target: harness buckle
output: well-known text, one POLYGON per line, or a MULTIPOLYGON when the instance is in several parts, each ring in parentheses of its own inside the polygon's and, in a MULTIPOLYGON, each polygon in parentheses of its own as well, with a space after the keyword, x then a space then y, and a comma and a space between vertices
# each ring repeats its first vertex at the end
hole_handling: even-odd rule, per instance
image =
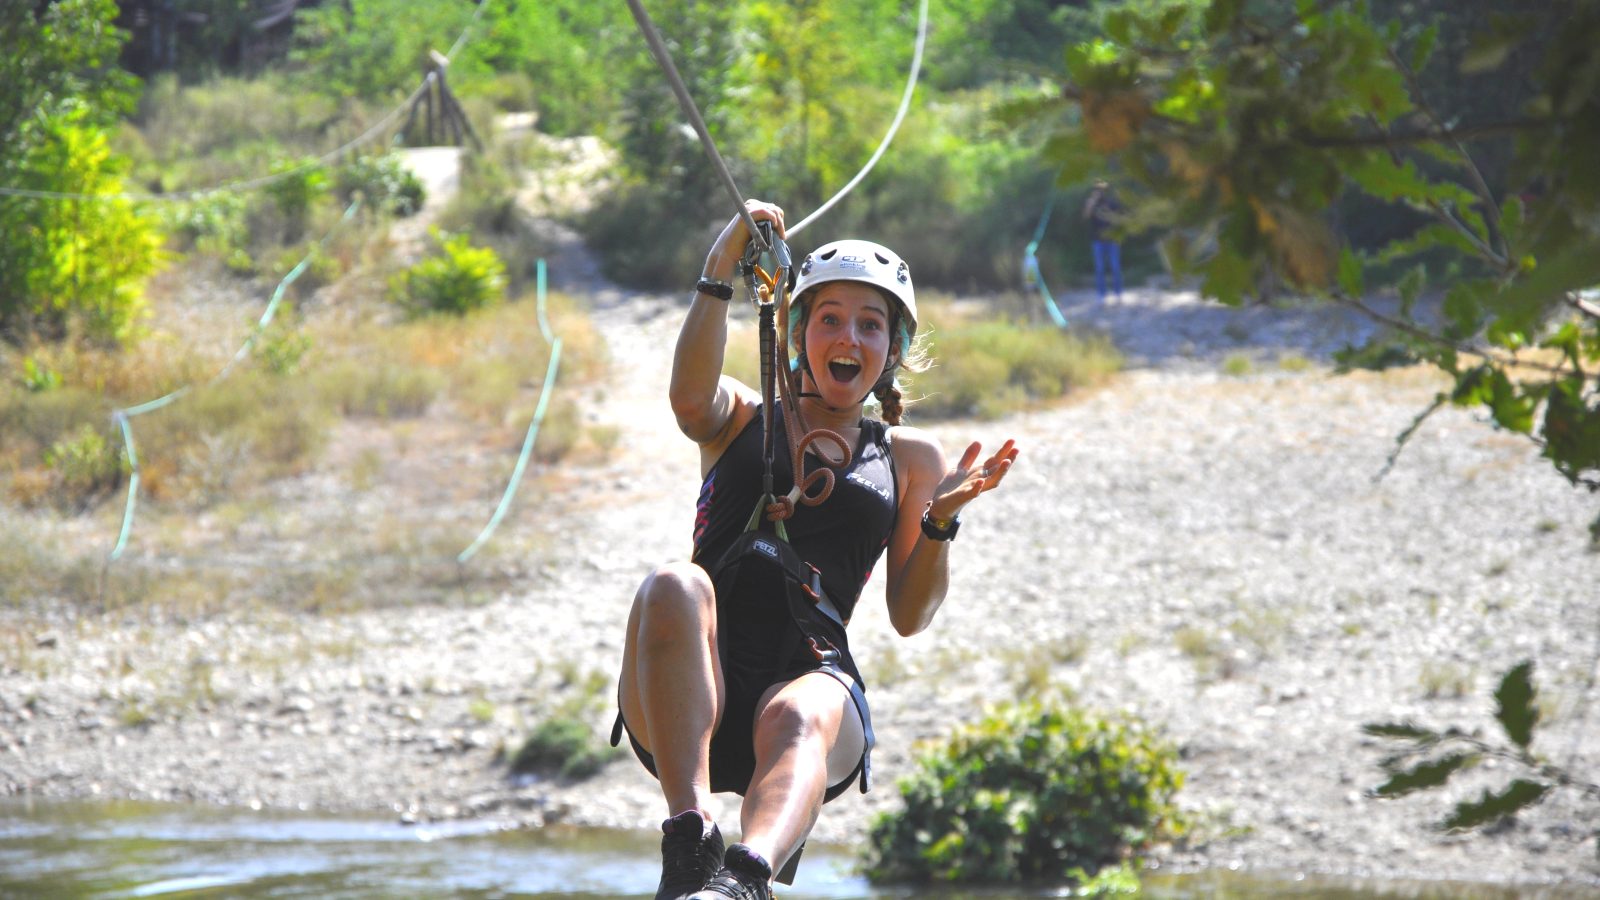
POLYGON ((812 635, 807 635, 807 641, 813 654, 820 663, 834 663, 839 659, 840 654, 836 646, 825 637, 820 638, 812 635))
POLYGON ((809 596, 814 606, 820 604, 822 599, 822 590, 820 570, 808 561, 804 561, 804 565, 810 570, 810 581, 802 581, 800 587, 809 596))

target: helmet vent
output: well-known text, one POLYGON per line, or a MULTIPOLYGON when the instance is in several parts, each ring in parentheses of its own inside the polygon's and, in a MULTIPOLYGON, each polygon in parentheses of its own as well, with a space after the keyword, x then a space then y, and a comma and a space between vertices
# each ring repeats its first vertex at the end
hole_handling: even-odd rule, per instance
POLYGON ((838 248, 831 248, 820 254, 820 259, 825 261, 830 260, 835 256, 838 251, 838 248))
POLYGON ((890 264, 890 260, 880 253, 874 252, 874 256, 880 264, 886 265, 890 264))

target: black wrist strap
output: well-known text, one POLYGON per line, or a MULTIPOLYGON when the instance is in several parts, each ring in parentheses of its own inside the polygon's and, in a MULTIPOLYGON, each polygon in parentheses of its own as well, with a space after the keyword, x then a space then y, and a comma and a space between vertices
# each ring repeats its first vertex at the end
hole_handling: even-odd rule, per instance
POLYGON ((944 542, 952 540, 959 530, 961 522, 959 516, 952 518, 945 527, 941 528, 931 517, 931 508, 924 513, 921 522, 921 529, 924 535, 930 540, 944 542))
POLYGON ((734 292, 731 284, 706 277, 702 277, 697 283, 696 288, 698 292, 723 301, 730 301, 734 292))

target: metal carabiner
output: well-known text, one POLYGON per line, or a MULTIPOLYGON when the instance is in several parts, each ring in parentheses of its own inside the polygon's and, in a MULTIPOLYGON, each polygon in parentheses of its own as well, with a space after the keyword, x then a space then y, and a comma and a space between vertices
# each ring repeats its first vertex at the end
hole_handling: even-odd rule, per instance
POLYGON ((756 223, 761 239, 772 250, 764 253, 761 243, 753 240, 747 245, 737 269, 745 280, 749 297, 759 305, 766 302, 779 302, 781 290, 785 292, 791 286, 794 278, 791 255, 785 241, 776 235, 772 222, 762 221, 756 223), (770 275, 762 265, 765 260, 772 266, 770 275))

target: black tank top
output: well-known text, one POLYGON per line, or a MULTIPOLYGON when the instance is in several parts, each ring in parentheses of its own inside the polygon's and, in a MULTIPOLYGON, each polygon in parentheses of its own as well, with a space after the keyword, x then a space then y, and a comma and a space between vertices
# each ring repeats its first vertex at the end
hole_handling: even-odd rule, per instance
MULTIPOLYGON (((807 562, 819 569, 824 589, 847 622, 876 563, 887 544, 898 506, 897 485, 885 423, 862 418, 860 438, 847 471, 836 472, 835 487, 830 497, 817 507, 801 504, 785 524, 790 543, 807 562)), ((722 454, 704 480, 697 505, 692 560, 704 568, 713 567, 746 526, 762 492, 763 421, 758 406, 757 413, 722 454)), ((780 406, 774 413, 774 494, 784 495, 794 486, 791 458, 780 406)), ((812 454, 806 454, 807 474, 822 465, 812 454)))

